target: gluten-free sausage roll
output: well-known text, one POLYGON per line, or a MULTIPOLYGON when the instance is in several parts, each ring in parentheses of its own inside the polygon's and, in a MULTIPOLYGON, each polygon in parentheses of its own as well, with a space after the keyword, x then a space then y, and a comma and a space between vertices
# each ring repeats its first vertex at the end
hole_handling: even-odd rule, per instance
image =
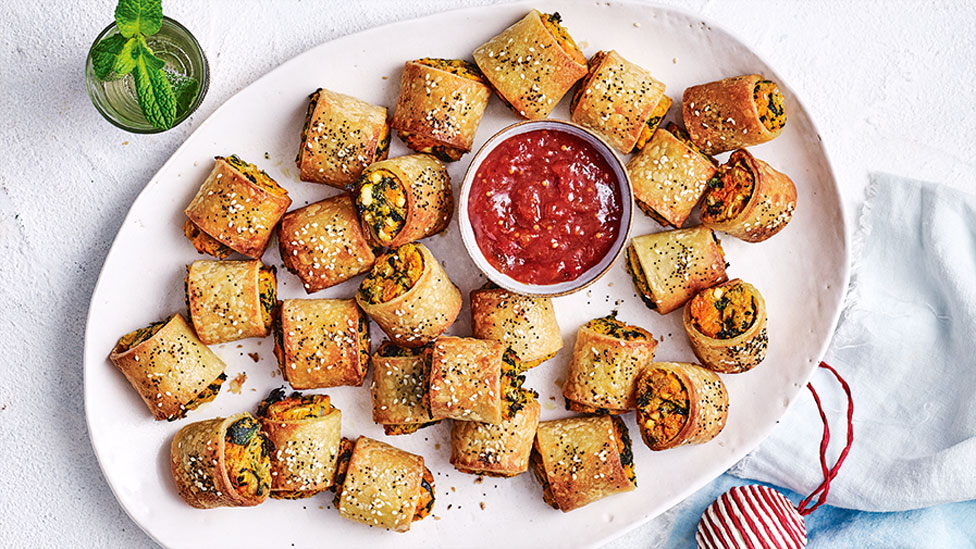
POLYGON ((444 162, 458 161, 463 154, 471 150, 475 135, 491 94, 491 90, 478 67, 465 60, 424 58, 406 62, 402 73, 399 98, 394 113, 392 125, 405 145, 418 152, 432 154, 444 162))
POLYGON ((387 158, 390 142, 390 128, 385 107, 373 105, 356 98, 321 88, 309 96, 309 103, 301 137, 300 147, 296 160, 302 181, 327 184, 340 189, 344 189, 355 182, 366 167, 372 163, 387 158))
POLYGON ((797 194, 795 186, 789 177, 773 168, 744 149, 734 151, 727 162, 720 168, 717 176, 709 180, 709 187, 704 196, 701 211, 702 224, 749 242, 761 242, 771 237, 783 229, 791 219, 796 204, 797 194))
POLYGON ((129 333, 120 338, 108 357, 126 377, 142 398, 156 420, 165 419, 171 421, 184 417, 188 411, 214 399, 226 377, 224 373, 225 365, 222 360, 200 341, 182 315, 176 313, 167 319, 129 333))
POLYGON ((564 345, 550 298, 525 296, 515 294, 489 284, 485 287, 470 292, 473 336, 480 339, 492 339, 503 343, 514 351, 524 369, 530 369, 553 357, 564 345))
POLYGON ((260 258, 267 246, 273 230, 292 202, 287 192, 266 173, 253 164, 232 155, 228 157, 215 156, 216 164, 184 212, 188 219, 183 225, 184 234, 198 251, 222 259, 235 251, 251 258, 260 258))
POLYGON ((462 301, 460 291, 449 279, 438 261, 424 245, 417 243, 410 243, 391 250, 379 258, 375 265, 363 281, 356 295, 356 300, 362 308, 384 331, 394 344, 405 347, 419 347, 433 340, 447 329, 455 320, 460 310, 462 301))
POLYGON ((502 477, 511 477, 527 471, 537 426, 539 422, 540 406, 537 400, 533 400, 511 417, 497 424, 478 422, 454 421, 452 426, 451 441, 452 450, 450 462, 458 470, 465 473, 502 477))
POLYGON ((703 226, 660 232, 633 238, 627 250, 626 270, 631 276, 638 294, 648 307, 664 315, 682 306, 700 290, 727 281, 726 264, 720 242, 711 229, 703 226))
POLYGON ((588 62, 588 72, 573 97, 570 107, 572 121, 596 132, 622 153, 627 154, 644 146, 657 128, 672 103, 665 93, 665 85, 651 76, 650 72, 624 58, 614 50, 597 52, 588 62))
POLYGON ((269 497, 272 476, 270 458, 273 447, 256 419, 246 412, 226 418, 219 417, 214 419, 192 423, 182 428, 174 437, 171 444, 171 470, 179 495, 190 505, 196 508, 235 507, 255 506, 265 501, 269 497))
POLYGON ((420 429, 438 423, 442 418, 433 416, 430 409, 429 386, 430 354, 425 352, 425 347, 411 349, 396 346, 385 340, 372 356, 373 374, 371 390, 373 421, 383 426, 385 435, 400 435, 413 433, 420 429))
POLYGON ((341 483, 337 480, 337 509, 343 518, 400 532, 408 531, 412 522, 423 519, 431 512, 434 502, 434 480, 422 457, 396 448, 388 444, 361 436, 355 443, 346 470, 341 476, 341 483))
POLYGON ((708 187, 708 181, 716 174, 716 168, 711 159, 690 146, 666 129, 659 128, 644 148, 627 163, 627 170, 631 180, 636 204, 643 212, 663 225, 681 228, 693 209, 698 203, 708 187))
POLYGON ((723 430, 728 413, 728 394, 724 384, 717 374, 698 365, 689 363, 657 362, 649 365, 637 382, 638 407, 636 411, 637 423, 645 444, 652 450, 664 450, 687 444, 700 444, 710 441, 723 430))
POLYGON ((706 154, 710 155, 759 144, 772 140, 781 133, 786 123, 784 99, 776 84, 757 74, 738 76, 687 88, 683 95, 682 111, 684 123, 694 143, 706 154))
POLYGON ((526 377, 520 374, 522 369, 514 353, 497 341, 457 337, 440 337, 429 347, 429 396, 431 412, 435 417, 443 417, 465 421, 475 421, 496 424, 512 417, 538 395, 532 391, 521 387, 526 377))
POLYGON ((361 229, 353 199, 347 193, 320 201, 290 212, 282 219, 278 234, 280 252, 284 266, 301 280, 308 294, 339 284, 370 269, 376 259, 373 251, 361 229))
POLYGON ((451 183, 446 167, 437 159, 427 154, 415 154, 393 158, 372 164, 364 173, 357 185, 355 192, 355 202, 361 221, 363 233, 372 244, 392 248, 442 232, 449 225, 453 212, 453 193, 451 183))
POLYGON ((541 119, 546 118, 572 86, 587 73, 587 60, 561 23, 559 13, 545 14, 533 9, 522 19, 476 49, 473 54, 475 61, 498 95, 517 114, 527 119, 541 119))
POLYGON ((596 415, 541 422, 538 427, 530 462, 533 473, 542 486, 544 501, 554 508, 567 512, 614 494, 634 490, 637 485, 634 467, 631 440, 625 424, 619 417, 607 415, 596 415))
POLYGON ((200 340, 208 345, 233 341, 251 337, 266 337, 272 328, 272 312, 277 303, 276 292, 276 272, 274 266, 265 266, 260 260, 246 261, 213 261, 199 260, 188 266, 184 281, 186 302, 190 319, 200 340))
POLYGON ((346 385, 361 386, 368 368, 370 343, 368 319, 353 299, 292 299, 281 301, 276 316, 274 352, 283 376, 295 389, 327 388, 346 385))
POLYGON ((723 373, 738 373, 748 371, 760 363, 765 357, 768 344, 767 321, 764 298, 755 287, 738 279, 734 279, 722 284, 702 291, 685 306, 683 321, 692 349, 703 365, 715 371, 723 373))
POLYGON ((303 394, 295 392, 287 396, 283 387, 272 391, 267 398, 260 403, 257 415, 274 449, 271 455, 271 497, 278 499, 295 499, 309 497, 329 488, 334 481, 340 444, 341 411, 331 405, 330 397, 326 395, 303 394))
POLYGON ((618 414, 634 408, 636 404, 635 387, 636 381, 644 366, 653 360, 657 342, 651 333, 640 327, 626 324, 612 315, 591 320, 580 327, 562 391, 570 410, 586 413, 605 413, 618 414))

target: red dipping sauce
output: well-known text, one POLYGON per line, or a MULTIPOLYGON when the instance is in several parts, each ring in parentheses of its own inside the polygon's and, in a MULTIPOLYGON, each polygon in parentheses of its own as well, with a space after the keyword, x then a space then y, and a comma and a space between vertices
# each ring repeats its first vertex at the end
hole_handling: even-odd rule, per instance
POLYGON ((501 272, 522 283, 546 285, 574 280, 601 261, 611 249, 620 231, 623 211, 620 183, 609 163, 594 146, 579 136, 567 132, 549 129, 532 131, 510 137, 495 147, 478 167, 469 193, 468 213, 476 241, 488 262, 501 272))

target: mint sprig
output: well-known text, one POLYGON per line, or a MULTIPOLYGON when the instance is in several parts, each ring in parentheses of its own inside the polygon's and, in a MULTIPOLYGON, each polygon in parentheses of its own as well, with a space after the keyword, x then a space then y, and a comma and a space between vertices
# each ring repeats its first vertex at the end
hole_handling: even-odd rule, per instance
POLYGON ((176 119, 177 107, 186 108, 195 96, 198 86, 197 80, 184 76, 174 91, 175 78, 164 70, 165 62, 153 54, 146 41, 146 36, 151 36, 160 30, 162 22, 161 0, 119 0, 115 13, 116 24, 120 34, 111 36, 96 44, 92 51, 92 60, 95 76, 102 80, 115 80, 129 74, 133 76, 139 104, 147 120, 154 128, 165 129, 172 127, 176 119))

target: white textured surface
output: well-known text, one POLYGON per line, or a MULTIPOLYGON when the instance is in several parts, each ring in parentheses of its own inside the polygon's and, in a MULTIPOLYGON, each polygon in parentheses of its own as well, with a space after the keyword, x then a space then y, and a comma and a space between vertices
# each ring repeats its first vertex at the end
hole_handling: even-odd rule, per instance
MULTIPOLYGON (((179 128, 157 136, 131 136, 101 120, 84 91, 83 62, 93 36, 109 22, 114 2, 83 3, 58 0, 40 4, 21 0, 5 6, 5 30, 0 36, 0 151, 0 240, 4 253, 0 268, 6 306, 0 320, 0 475, 6 481, 0 503, 0 546, 142 547, 152 545, 119 508, 102 477, 87 438, 81 397, 83 328, 89 297, 105 254, 131 202, 151 176, 195 127, 228 97, 271 68, 317 43, 376 25, 479 2, 452 0, 412 5, 392 1, 356 2, 218 1, 194 3, 166 2, 166 13, 191 28, 209 55, 214 79, 202 108, 179 128)), ((725 27, 769 61, 802 99, 819 127, 832 159, 852 223, 870 170, 882 170, 971 189, 975 142, 969 134, 976 125, 971 86, 976 77, 976 10, 964 1, 944 2, 938 9, 907 2, 842 3, 823 0, 804 4, 763 2, 688 2, 679 5, 725 27)), ((675 510, 621 538, 614 546, 657 546, 675 510)))

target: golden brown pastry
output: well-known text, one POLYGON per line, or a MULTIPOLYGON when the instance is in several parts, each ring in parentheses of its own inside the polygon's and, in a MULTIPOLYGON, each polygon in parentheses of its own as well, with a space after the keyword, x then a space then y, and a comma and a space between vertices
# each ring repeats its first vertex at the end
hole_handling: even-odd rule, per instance
POLYGON ((438 261, 424 245, 416 243, 402 245, 381 256, 361 284, 355 298, 362 308, 384 331, 394 344, 405 347, 419 347, 433 340, 447 329, 455 320, 460 310, 462 299, 459 290, 449 279, 438 261))
POLYGON ((190 319, 200 340, 208 345, 233 341, 250 337, 266 337, 270 332, 272 324, 272 313, 277 301, 276 294, 276 269, 272 266, 265 266, 260 260, 246 261, 211 261, 201 260, 188 265, 184 281, 186 301, 190 319))
POLYGON ((570 108, 572 121, 588 128, 601 136, 611 145, 622 153, 627 154, 644 146, 655 131, 672 103, 665 93, 665 85, 651 76, 650 72, 624 58, 614 50, 597 52, 589 61, 587 74, 574 95, 570 108))
POLYGON ((498 95, 516 114, 528 119, 545 119, 572 86, 587 73, 586 59, 562 24, 558 13, 544 14, 533 9, 523 18, 476 49, 473 54, 475 61, 498 95))
POLYGON ((293 299, 281 301, 276 316, 274 352, 283 376, 295 389, 327 388, 345 385, 361 386, 368 368, 370 343, 368 319, 353 299, 293 299))
POLYGON ((634 468, 631 441, 626 426, 619 417, 607 415, 596 415, 541 422, 538 427, 530 464, 534 475, 543 487, 543 499, 552 507, 568 512, 614 494, 634 490, 637 484, 634 468))
POLYGON ((375 255, 362 231, 352 198, 347 193, 320 201, 290 212, 282 219, 278 234, 280 252, 284 266, 301 280, 305 289, 309 294, 338 284, 370 269, 375 261, 375 255))
POLYGON ((345 472, 341 474, 341 482, 337 481, 337 509, 343 518, 400 532, 408 531, 412 522, 426 517, 432 509, 434 502, 434 485, 433 476, 424 464, 423 457, 403 451, 385 443, 361 436, 356 442, 345 472))
POLYGON ((371 244, 392 248, 440 233, 447 228, 453 213, 453 192, 447 169, 439 160, 427 154, 415 154, 393 158, 372 164, 364 173, 355 190, 356 207, 360 216, 363 232, 371 244))
POLYGON ((727 282, 700 292, 685 306, 683 321, 692 349, 703 365, 712 370, 723 373, 738 373, 747 371, 758 365, 765 357, 768 344, 767 321, 764 298, 755 287, 738 279, 734 279, 727 282))
POLYGON ((458 161, 464 153, 471 150, 475 135, 491 94, 491 90, 478 67, 467 61, 452 59, 424 58, 406 62, 401 78, 400 93, 393 117, 392 126, 407 146, 418 152, 431 154, 445 162, 458 161))
POLYGON ((390 128, 385 107, 372 105, 354 97, 319 88, 310 96, 298 154, 296 160, 302 181, 327 184, 342 190, 356 182, 365 168, 372 163, 387 158, 390 142, 390 128))
POLYGON ((452 452, 450 462, 459 471, 471 474, 504 477, 511 477, 527 471, 537 426, 539 422, 540 404, 534 399, 510 418, 497 424, 463 421, 453 421, 451 439, 452 452))
POLYGON ((716 373, 695 364, 685 363, 657 362, 649 365, 638 380, 637 389, 637 423, 645 443, 651 450, 664 450, 687 444, 701 444, 709 441, 719 434, 724 427, 728 413, 728 394, 724 384, 716 373))
POLYGON ((530 369, 553 357, 564 345, 550 298, 522 296, 489 284, 482 288, 471 292, 472 331, 475 338, 500 341, 515 352, 524 369, 530 369))
POLYGON ((710 155, 759 144, 772 140, 781 133, 786 123, 784 99, 776 84, 757 74, 738 76, 687 88, 683 94, 682 109, 684 124, 696 146, 706 154, 710 155))
POLYGON ((611 316, 594 319, 580 327, 562 391, 570 410, 586 413, 622 413, 636 406, 635 386, 637 378, 644 367, 653 360, 657 342, 651 333, 637 326, 629 325, 611 316))
POLYGON ((224 373, 225 365, 222 360, 200 341, 182 315, 175 314, 167 319, 129 333, 120 338, 109 357, 139 393, 156 420, 166 419, 171 421, 184 417, 188 411, 214 399, 226 377, 224 373))
POLYGON ((215 166, 184 212, 188 219, 183 225, 184 234, 198 251, 223 259, 235 251, 251 258, 261 258, 275 227, 291 203, 287 191, 276 183, 270 176, 255 165, 242 160, 235 155, 229 157, 215 157, 215 166))
POLYGON ((174 437, 171 444, 171 469, 178 492, 187 503, 196 508, 235 507, 255 506, 265 501, 270 494, 271 472, 270 456, 273 447, 257 420, 245 412, 226 418, 218 418, 189 424, 182 428, 174 437))
POLYGON ((257 416, 274 449, 271 455, 271 497, 278 499, 298 499, 312 496, 332 486, 335 475, 340 443, 341 412, 332 405, 327 395, 293 393, 287 396, 283 387, 274 390, 259 404, 257 416))
POLYGON ((725 257, 719 241, 709 227, 697 226, 691 228, 666 231, 635 237, 627 250, 626 270, 631 276, 638 294, 648 307, 663 315, 681 307, 700 290, 727 281, 725 257))
POLYGON ((789 177, 776 170, 744 149, 734 151, 727 163, 720 168, 717 176, 711 179, 702 203, 701 214, 703 224, 715 230, 721 231, 749 242, 761 242, 773 236, 783 229, 791 219, 796 204, 797 194, 795 186, 789 177))
POLYGON ((386 340, 372 356, 373 374, 371 390, 373 422, 383 425, 385 434, 390 435, 410 434, 420 429, 438 423, 442 417, 436 417, 431 414, 428 389, 429 385, 430 354, 425 352, 427 347, 413 348, 398 347, 386 340))

